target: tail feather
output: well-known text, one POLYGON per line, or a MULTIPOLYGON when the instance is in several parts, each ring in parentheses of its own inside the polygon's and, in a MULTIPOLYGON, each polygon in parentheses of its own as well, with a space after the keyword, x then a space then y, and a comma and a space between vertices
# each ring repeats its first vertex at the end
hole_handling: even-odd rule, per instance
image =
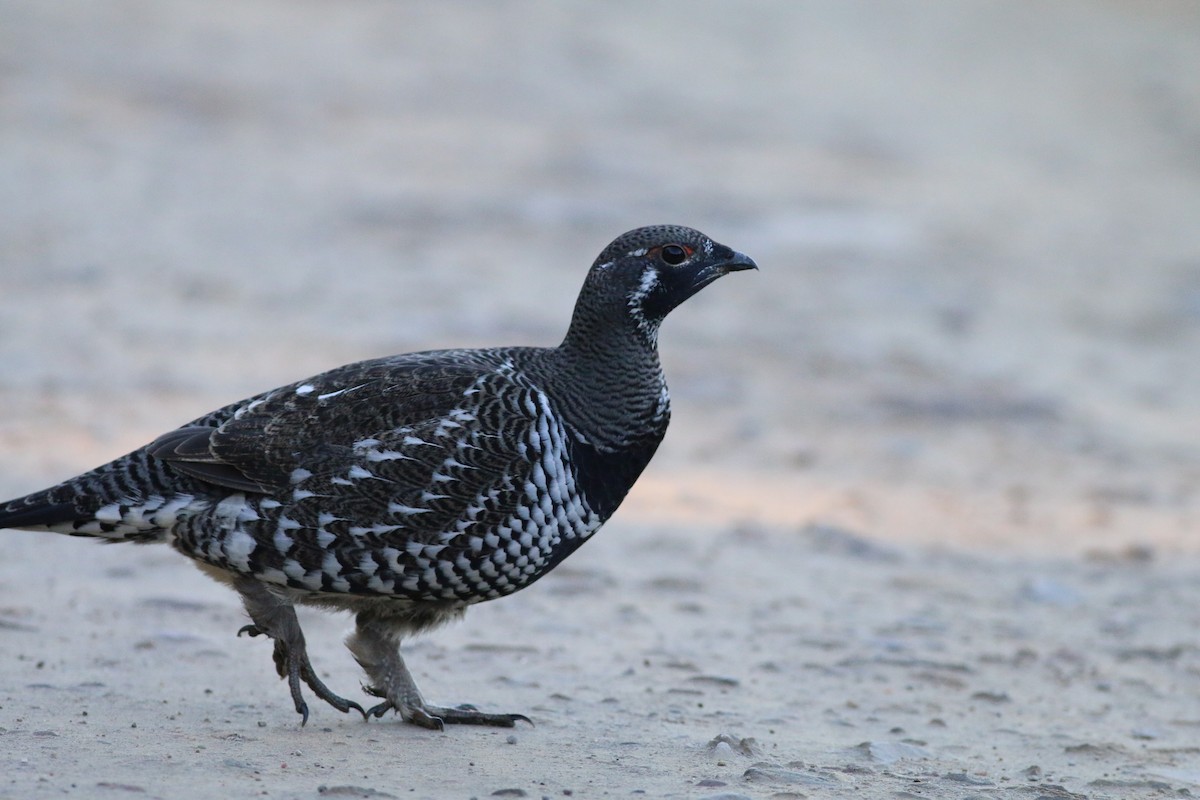
POLYGON ((45 492, 27 498, 23 498, 0 505, 0 528, 48 528, 72 522, 78 519, 80 513, 72 503, 56 503, 45 497, 45 492))
POLYGON ((203 493, 192 479, 169 473, 170 467, 140 450, 50 488, 0 504, 0 528, 21 528, 103 538, 114 541, 131 540, 145 541, 161 537, 175 522, 178 515, 202 504, 196 496, 203 493))
MULTIPOLYGON (((0 527, 45 530, 74 535, 99 537, 111 541, 147 541, 162 537, 180 515, 206 507, 229 491, 218 492, 214 500, 213 486, 175 468, 167 461, 153 454, 156 442, 47 489, 5 502, 0 502, 0 527)), ((189 432, 196 426, 214 427, 233 417, 245 403, 234 403, 211 413, 183 427, 189 432)))

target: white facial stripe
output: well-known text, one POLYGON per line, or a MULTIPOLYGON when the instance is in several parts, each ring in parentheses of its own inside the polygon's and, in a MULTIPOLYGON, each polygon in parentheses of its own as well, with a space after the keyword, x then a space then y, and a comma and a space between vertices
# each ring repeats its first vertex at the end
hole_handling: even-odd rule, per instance
POLYGON ((631 303, 640 306, 641 302, 658 283, 658 274, 656 269, 649 267, 643 273, 639 287, 633 294, 631 298, 631 303))
POLYGON ((639 286, 631 295, 628 302, 629 311, 636 321, 639 328, 651 338, 656 340, 657 334, 657 326, 649 323, 646 318, 642 307, 644 299, 658 284, 659 278, 657 270, 652 267, 647 267, 643 272, 639 286))

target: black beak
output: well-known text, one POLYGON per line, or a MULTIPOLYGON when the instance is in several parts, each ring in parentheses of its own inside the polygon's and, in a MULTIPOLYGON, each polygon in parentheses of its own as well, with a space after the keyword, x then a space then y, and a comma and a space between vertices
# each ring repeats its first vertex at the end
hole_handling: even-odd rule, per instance
POLYGON ((746 270, 757 270, 758 266, 754 260, 740 252, 734 251, 732 257, 722 265, 721 265, 725 273, 746 270))
POLYGON ((747 270, 758 270, 757 264, 749 257, 739 252, 730 250, 730 255, 722 260, 704 267, 696 277, 696 290, 731 272, 747 270))
POLYGON ((731 272, 747 270, 758 270, 757 264, 749 257, 737 251, 728 250, 729 255, 714 263, 708 264, 695 273, 689 283, 675 297, 671 308, 676 306, 719 278, 731 272))

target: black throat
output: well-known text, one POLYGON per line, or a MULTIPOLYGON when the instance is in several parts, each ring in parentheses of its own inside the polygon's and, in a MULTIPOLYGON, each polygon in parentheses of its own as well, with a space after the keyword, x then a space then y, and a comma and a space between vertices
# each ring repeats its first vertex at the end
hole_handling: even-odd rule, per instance
POLYGON ((667 426, 667 417, 663 417, 660 428, 618 450, 603 451, 569 433, 568 449, 571 462, 575 468, 576 485, 589 507, 604 521, 611 517, 637 479, 648 464, 661 442, 667 426))

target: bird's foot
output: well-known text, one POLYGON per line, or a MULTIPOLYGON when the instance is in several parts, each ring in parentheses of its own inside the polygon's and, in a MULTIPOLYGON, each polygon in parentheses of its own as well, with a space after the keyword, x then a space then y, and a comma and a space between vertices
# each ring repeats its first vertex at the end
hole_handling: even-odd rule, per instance
MULTIPOLYGON (((395 710, 405 722, 433 730, 442 731, 447 724, 462 724, 512 728, 519 720, 533 725, 532 721, 525 715, 481 712, 474 706, 465 703, 455 707, 443 707, 410 702, 398 704, 389 698, 367 710, 366 717, 380 718, 389 711, 395 710)), ((367 687, 368 692, 379 696, 379 693, 367 687)))
MULTIPOLYGON (((249 624, 239 629, 238 636, 245 634, 253 637, 265 635, 273 639, 274 649, 273 655, 278 675, 287 680, 296 711, 302 718, 302 726, 308 722, 309 708, 303 696, 301 683, 307 684, 318 697, 343 713, 355 710, 367 718, 367 712, 357 703, 341 697, 330 690, 317 676, 307 655, 306 646, 297 624, 294 628, 294 635, 290 637, 274 635, 269 631, 255 624, 249 624)), ((292 631, 292 627, 284 626, 284 632, 292 631)))
POLYGON ((359 613, 355 632, 346 642, 367 675, 368 681, 363 687, 365 692, 383 700, 365 713, 366 717, 380 718, 389 711, 396 711, 405 722, 440 732, 447 724, 466 724, 513 728, 518 720, 533 724, 528 717, 518 714, 485 713, 468 704, 451 708, 427 705, 400 653, 394 622, 376 617, 366 612, 359 613))
POLYGON ((534 722, 522 714, 506 713, 491 713, 479 711, 476 707, 469 704, 461 704, 455 707, 424 706, 424 712, 436 719, 440 719, 445 724, 463 724, 513 728, 518 721, 522 721, 532 726, 534 722))

